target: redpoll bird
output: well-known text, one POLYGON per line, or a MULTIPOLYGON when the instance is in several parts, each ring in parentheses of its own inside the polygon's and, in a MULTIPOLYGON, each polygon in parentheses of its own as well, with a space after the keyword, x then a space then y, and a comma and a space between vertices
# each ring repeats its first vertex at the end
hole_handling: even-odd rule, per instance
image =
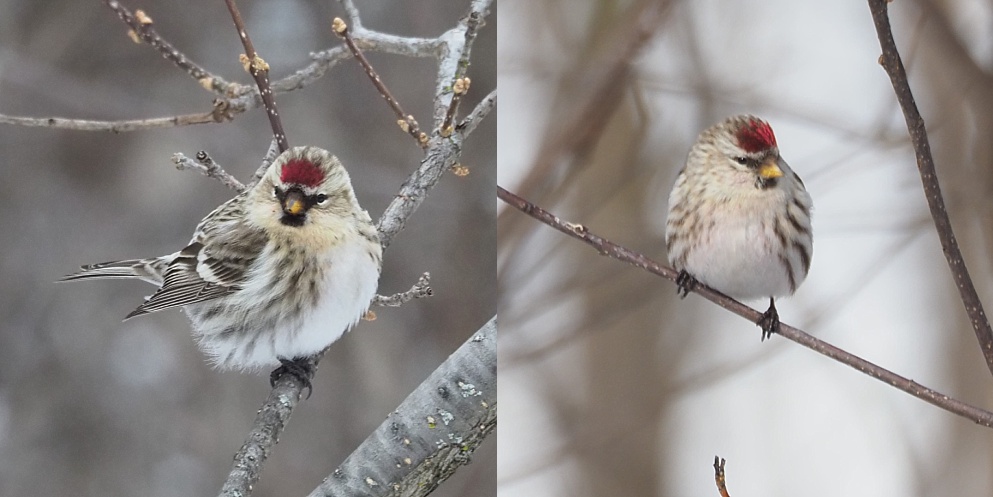
POLYGON ((281 153, 256 185, 218 207, 200 222, 189 245, 174 254, 154 258, 118 261, 84 266, 80 272, 67 276, 63 280, 98 278, 139 278, 161 287, 125 319, 169 308, 183 307, 192 322, 194 336, 212 363, 221 369, 249 370, 282 364, 271 376, 273 381, 286 372, 296 375, 307 385, 313 372, 306 358, 319 352, 338 339, 365 314, 377 289, 382 253, 377 232, 368 213, 359 207, 348 174, 337 158, 317 147, 296 147, 281 153))
POLYGON ((812 257, 811 199, 800 179, 781 157, 773 131, 768 123, 756 116, 733 116, 704 131, 691 149, 685 166, 679 173, 669 199, 669 211, 666 229, 666 243, 669 261, 680 273, 678 284, 684 298, 697 281, 735 298, 746 299, 770 297, 770 306, 757 323, 763 330, 763 340, 779 329, 779 319, 773 298, 793 294, 807 275, 812 257))

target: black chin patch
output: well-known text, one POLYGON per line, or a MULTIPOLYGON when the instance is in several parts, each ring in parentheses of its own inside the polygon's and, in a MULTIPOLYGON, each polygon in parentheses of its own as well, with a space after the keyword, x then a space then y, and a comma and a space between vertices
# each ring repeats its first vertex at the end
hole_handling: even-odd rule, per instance
POLYGON ((756 184, 757 188, 764 190, 774 187, 778 184, 778 178, 766 178, 758 177, 756 184))
POLYGON ((303 225, 305 221, 305 215, 293 215, 284 213, 284 215, 280 218, 280 222, 286 226, 299 227, 303 225))

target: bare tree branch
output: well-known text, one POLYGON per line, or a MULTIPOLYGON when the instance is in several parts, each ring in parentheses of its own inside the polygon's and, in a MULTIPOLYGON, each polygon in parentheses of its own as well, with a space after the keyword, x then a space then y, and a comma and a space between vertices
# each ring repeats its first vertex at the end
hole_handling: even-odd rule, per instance
POLYGON ((915 153, 925 195, 946 260, 953 276, 989 369, 993 374, 993 330, 986 316, 980 299, 968 271, 951 226, 938 180, 924 122, 913 97, 904 67, 893 37, 887 10, 890 3, 886 0, 869 0, 869 6, 882 50, 879 62, 888 74, 898 101, 903 111, 915 153))
POLYGON ((286 151, 289 147, 287 139, 275 102, 269 80, 269 66, 257 53, 246 30, 245 26, 234 0, 224 0, 227 6, 246 52, 246 70, 251 74, 257 85, 267 114, 274 137, 279 146, 280 151, 286 151))
POLYGON ((422 161, 420 167, 406 180, 377 223, 377 228, 380 234, 380 240, 385 250, 392 242, 394 236, 404 228, 406 221, 410 216, 420 205, 426 197, 427 192, 437 184, 445 170, 449 169, 458 162, 461 152, 462 136, 457 134, 448 139, 436 138, 431 140, 425 157, 422 161))
POLYGON ((438 127, 443 136, 447 136, 452 132, 451 127, 462 98, 470 89, 470 79, 466 77, 470 62, 471 48, 481 23, 481 12, 473 9, 466 17, 463 24, 465 25, 463 48, 459 57, 454 77, 451 83, 451 90, 452 96, 443 120, 438 127))
POLYGON ((496 360, 497 320, 496 315, 476 332, 405 399, 369 437, 330 475, 311 493, 309 497, 354 496, 423 496, 430 493, 460 466, 466 464, 475 448, 493 431, 497 423, 497 364, 496 360))
POLYGON ((52 117, 43 118, 0 115, 0 124, 9 124, 30 127, 44 127, 82 131, 107 131, 115 133, 198 124, 212 123, 219 122, 214 113, 201 113, 167 117, 130 120, 106 121, 52 117))
POLYGON ((104 0, 105 4, 117 14, 131 29, 136 42, 140 40, 150 45, 159 51, 161 55, 194 78, 204 88, 222 95, 233 96, 247 89, 241 85, 229 83, 222 78, 206 70, 191 60, 158 34, 153 26, 152 20, 140 10, 133 13, 116 0, 104 0))
MULTIPOLYGON (((963 417, 983 426, 993 427, 993 413, 962 402, 903 377, 814 337, 794 327, 781 322, 779 335, 855 369, 947 411, 963 417)), ((633 265, 675 282, 679 272, 658 263, 642 255, 589 232, 585 226, 565 221, 524 199, 498 186, 496 195, 506 203, 547 225, 593 246, 599 253, 633 265)), ((698 284, 692 291, 726 309, 755 323, 761 318, 762 313, 702 284, 698 284)))
POLYGON ((433 290, 430 286, 430 274, 425 271, 418 280, 408 291, 399 293, 389 296, 384 296, 376 295, 372 301, 372 305, 388 307, 398 307, 414 299, 425 298, 433 295, 433 290))
POLYGON ((201 151, 196 154, 196 160, 191 159, 180 153, 173 154, 172 160, 178 170, 194 170, 208 177, 217 179, 230 188, 240 193, 247 188, 235 177, 228 173, 207 154, 206 151, 201 151))
MULTIPOLYGON (((215 99, 212 112, 169 117, 111 121, 86 120, 55 117, 28 117, 0 115, 0 124, 49 127, 87 131, 103 131, 120 132, 230 121, 236 116, 265 104, 261 95, 238 83, 228 83, 197 66, 153 31, 148 32, 156 41, 155 45, 170 54, 167 58, 178 61, 177 65, 197 78, 203 84, 212 83, 209 89, 224 93, 228 98, 215 99)), ((461 53, 461 50, 445 49, 456 35, 465 36, 459 27, 437 38, 409 38, 368 30, 352 19, 352 38, 356 48, 412 57, 433 57, 440 60, 442 68, 455 64, 444 53, 461 53)), ((353 56, 347 47, 338 46, 310 54, 313 62, 278 80, 270 82, 270 89, 273 94, 299 90, 318 80, 340 62, 353 56)), ((116 0, 104 0, 127 23, 141 25, 140 21, 116 0)), ((450 73, 439 70, 439 81, 452 81, 450 73)), ((440 101, 436 99, 435 109, 448 107, 449 100, 440 101)), ((491 0, 475 0, 484 9, 491 0)), ((345 8, 357 12, 351 2, 344 2, 345 8)), ((460 126, 471 124, 472 120, 467 118, 460 126)), ((473 13, 486 11, 474 8, 473 13)))
MULTIPOLYGON (((259 410, 252 428, 244 444, 234 456, 235 462, 220 492, 221 497, 248 497, 254 485, 258 480, 265 462, 278 441, 279 436, 297 404, 299 403, 304 385, 295 375, 282 375, 275 383, 266 400, 259 410)), ((317 360, 313 358, 312 365, 316 373, 317 360)))
MULTIPOLYGON (((402 130, 410 135, 417 141, 419 146, 423 148, 427 148, 428 136, 421 131, 417 122, 412 115, 406 114, 396 99, 387 88, 378 74, 356 44, 349 31, 348 26, 341 18, 334 18, 332 28, 336 35, 341 37, 380 94, 386 101, 397 116, 398 124, 402 130)), ((354 12, 354 19, 358 19, 358 13, 354 12)))
POLYGON ((255 185, 260 180, 261 180, 267 170, 275 160, 280 153, 278 142, 273 138, 260 166, 253 175, 249 187, 255 185))
POLYGON ((466 136, 473 132, 480 121, 486 117, 496 106, 497 98, 497 89, 493 89, 489 94, 480 101, 477 105, 457 126, 455 130, 466 136))

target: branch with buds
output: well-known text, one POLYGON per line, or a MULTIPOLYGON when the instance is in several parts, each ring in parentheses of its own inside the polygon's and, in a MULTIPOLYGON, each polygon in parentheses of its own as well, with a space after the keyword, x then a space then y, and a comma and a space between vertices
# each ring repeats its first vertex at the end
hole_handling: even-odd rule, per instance
MULTIPOLYGON (((983 426, 993 427, 993 413, 960 401, 908 379, 812 336, 797 328, 781 323, 779 333, 783 337, 855 369, 949 412, 956 414, 983 426)), ((583 225, 565 221, 521 197, 498 186, 496 195, 504 202, 539 221, 559 231, 589 244, 601 254, 635 266, 674 282, 680 277, 676 270, 656 262, 641 254, 614 243, 591 232, 583 225)), ((702 284, 698 284, 690 290, 731 312, 756 323, 762 318, 762 313, 702 284)))
MULTIPOLYGON (((387 88, 378 74, 356 44, 349 31, 347 24, 340 18, 334 18, 332 22, 332 30, 337 36, 341 37, 352 54, 370 79, 373 84, 397 116, 397 122, 401 129, 413 137, 422 148, 427 148, 428 136, 420 130, 419 125, 412 115, 406 114, 396 99, 387 88)), ((353 18, 358 19, 357 13, 353 10, 353 18)))
POLYGON ((255 81, 272 129, 274 139, 278 145, 280 152, 286 151, 289 147, 287 138, 283 129, 271 88, 268 74, 270 67, 256 52, 234 0, 224 0, 227 6, 246 52, 242 54, 241 61, 246 71, 250 73, 255 81))
MULTIPOLYGON (((227 122, 248 111, 264 106, 263 98, 246 85, 228 82, 197 64, 153 29, 150 15, 142 11, 140 16, 126 8, 116 0, 103 1, 128 26, 131 39, 148 44, 157 50, 162 56, 193 77, 201 87, 219 96, 212 101, 211 110, 203 113, 153 118, 117 120, 90 120, 59 117, 39 117, 0 115, 0 124, 45 127, 83 131, 107 131, 116 133, 190 125, 227 122)), ((447 109, 450 105, 451 82, 455 80, 454 69, 466 46, 466 20, 475 13, 482 20, 492 0, 474 0, 470 8, 470 13, 458 26, 435 38, 402 37, 363 28, 357 11, 350 1, 341 2, 349 14, 350 30, 356 47, 363 50, 413 57, 429 57, 439 61, 439 76, 443 74, 435 93, 435 109, 447 109)), ((337 46, 310 54, 311 62, 287 75, 268 84, 271 95, 299 90, 313 84, 339 63, 353 56, 347 46, 337 46)), ((470 135, 475 126, 465 126, 457 130, 464 136, 470 135)), ((256 59, 245 56, 249 64, 256 59)))
POLYGON ((191 76, 203 87, 218 94, 231 96, 244 90, 242 85, 229 83, 222 78, 208 71, 191 60, 158 34, 154 28, 153 20, 142 10, 131 11, 115 0, 104 0, 105 4, 119 16, 131 29, 128 33, 129 37, 136 43, 145 43, 155 48, 166 59, 185 71, 191 76))

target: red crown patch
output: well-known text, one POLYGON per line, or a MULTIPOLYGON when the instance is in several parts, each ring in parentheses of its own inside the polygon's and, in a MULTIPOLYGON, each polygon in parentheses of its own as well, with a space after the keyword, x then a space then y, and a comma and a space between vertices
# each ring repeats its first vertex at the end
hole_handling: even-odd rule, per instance
POLYGON ((772 129, 767 122, 756 119, 748 119, 736 134, 738 145, 747 152, 752 153, 756 153, 776 146, 776 139, 772 129))
POLYGON ((297 184, 309 187, 315 187, 319 185, 324 178, 324 173, 318 166, 307 160, 303 159, 292 159, 285 164, 282 169, 280 178, 283 183, 290 184, 297 184))

